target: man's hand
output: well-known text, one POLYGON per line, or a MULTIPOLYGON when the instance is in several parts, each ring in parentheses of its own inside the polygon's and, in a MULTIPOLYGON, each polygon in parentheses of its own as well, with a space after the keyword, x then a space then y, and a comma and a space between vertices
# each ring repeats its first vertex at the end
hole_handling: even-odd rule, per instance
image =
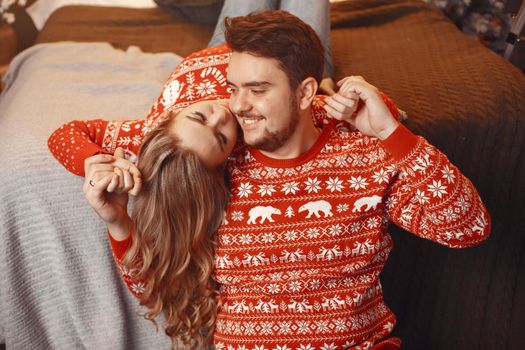
POLYGON ((129 233, 132 227, 131 220, 127 212, 128 198, 128 194, 135 195, 139 193, 141 186, 140 172, 134 164, 128 161, 123 158, 123 150, 118 147, 114 156, 102 154, 97 155, 87 158, 85 162, 85 171, 86 175, 83 187, 84 193, 89 204, 107 225, 110 232, 115 239, 120 240, 125 239, 129 233))
POLYGON ((332 96, 326 99, 327 104, 324 107, 330 117, 335 119, 347 121, 355 127, 362 133, 366 135, 376 137, 382 140, 386 139, 397 127, 399 123, 393 116, 381 97, 377 88, 367 82, 361 76, 351 76, 341 80, 337 84, 340 88, 338 92, 332 96), (358 105, 360 99, 362 102, 362 107, 358 110, 358 105))

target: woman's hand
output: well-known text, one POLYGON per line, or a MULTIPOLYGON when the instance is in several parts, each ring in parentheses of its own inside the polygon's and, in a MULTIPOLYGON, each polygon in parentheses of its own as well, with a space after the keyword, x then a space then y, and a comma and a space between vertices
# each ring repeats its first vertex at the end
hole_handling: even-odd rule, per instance
POLYGON ((362 133, 366 135, 376 137, 382 140, 386 139, 397 127, 399 123, 393 116, 381 97, 377 88, 365 81, 362 77, 356 76, 351 76, 341 80, 337 84, 340 88, 337 93, 326 99, 327 103, 325 109, 330 117, 335 119, 347 121, 355 127, 362 133), (362 107, 357 111, 358 105, 360 99, 363 103, 362 107))
POLYGON ((110 232, 115 239, 119 240, 126 239, 132 227, 131 220, 127 212, 128 199, 128 194, 135 195, 139 193, 141 186, 140 172, 133 163, 128 161, 123 158, 123 150, 118 147, 114 156, 101 154, 90 157, 85 161, 85 171, 86 175, 83 188, 84 193, 89 204, 107 225, 110 232))

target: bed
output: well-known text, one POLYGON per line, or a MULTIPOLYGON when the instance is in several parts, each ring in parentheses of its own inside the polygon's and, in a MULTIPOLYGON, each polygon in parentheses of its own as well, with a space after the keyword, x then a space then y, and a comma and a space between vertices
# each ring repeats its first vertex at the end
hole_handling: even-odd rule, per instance
MULTIPOLYGON (((183 56, 205 47, 214 28, 183 22, 157 8, 141 9, 88 6, 66 6, 53 13, 37 36, 35 45, 18 55, 9 68, 0 100, 0 180, 0 341, 9 349, 168 349, 169 343, 163 333, 137 315, 144 311, 123 285, 113 263, 104 227, 82 197, 82 180, 66 171, 53 159, 47 148, 47 138, 55 128, 72 119, 129 119, 145 117, 171 71, 183 56)), ((407 127, 439 147, 475 183, 492 217, 492 237, 479 247, 460 250, 448 249, 413 236, 397 228, 390 228, 396 246, 381 277, 386 301, 399 319, 393 334, 403 339, 404 349, 521 349, 525 341, 525 215, 525 79, 523 73, 499 56, 465 36, 437 10, 420 0, 351 0, 332 3, 332 45, 336 78, 359 74, 384 91, 408 114, 407 127)))

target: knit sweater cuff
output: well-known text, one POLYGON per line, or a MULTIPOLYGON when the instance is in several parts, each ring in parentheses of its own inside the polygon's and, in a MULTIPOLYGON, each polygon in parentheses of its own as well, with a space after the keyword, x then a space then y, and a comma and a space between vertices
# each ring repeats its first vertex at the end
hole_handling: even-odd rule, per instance
POLYGON ((401 123, 396 129, 389 137, 382 141, 381 141, 383 146, 386 150, 396 161, 401 161, 416 149, 418 142, 418 137, 403 125, 401 123))
POLYGON ((114 256, 117 258, 115 259, 121 260, 124 255, 131 246, 131 234, 125 239, 120 241, 114 239, 108 230, 107 232, 109 237, 114 256))
POLYGON ((75 158, 75 166, 80 176, 85 176, 85 172, 84 161, 88 158, 94 155, 104 153, 102 154, 107 154, 107 152, 104 152, 101 147, 93 143, 87 143, 81 147, 78 151, 78 153, 75 158))

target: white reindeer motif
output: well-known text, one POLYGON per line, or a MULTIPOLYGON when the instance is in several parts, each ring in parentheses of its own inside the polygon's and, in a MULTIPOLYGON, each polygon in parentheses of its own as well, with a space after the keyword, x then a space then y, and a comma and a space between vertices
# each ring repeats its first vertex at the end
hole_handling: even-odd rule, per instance
POLYGON ((338 295, 336 295, 332 298, 327 298, 323 297, 323 302, 321 305, 324 311, 331 309, 334 310, 344 307, 345 303, 345 301, 340 299, 338 295))
POLYGON ((267 302, 263 302, 261 299, 259 302, 254 308, 258 311, 264 313, 272 313, 277 311, 278 310, 278 306, 273 299, 271 299, 267 302))
POLYGON ((319 249, 319 253, 317 254, 316 255, 317 260, 333 260, 334 258, 341 257, 342 255, 342 251, 340 250, 339 249, 337 245, 332 248, 328 249, 324 247, 324 246, 319 249))
POLYGON ((288 310, 294 312, 302 313, 306 312, 311 311, 313 310, 313 306, 309 304, 306 300, 301 301, 303 302, 298 302, 293 300, 292 301, 288 306, 288 310))
POLYGON ((472 232, 476 232, 483 233, 483 232, 485 228, 488 224, 488 222, 486 218, 483 214, 481 214, 477 216, 474 223, 474 226, 471 227, 472 232))
POLYGON ((244 254, 244 258, 242 261, 243 265, 246 266, 252 265, 253 266, 258 266, 266 264, 269 264, 269 259, 265 257, 264 253, 260 252, 256 255, 252 255, 248 253, 244 254))
POLYGON ((426 154, 421 157, 418 157, 412 166, 412 169, 414 172, 419 171, 423 173, 425 173, 426 170, 431 163, 429 159, 430 155, 428 154, 426 154))
POLYGON ((283 251, 283 255, 279 258, 281 262, 286 262, 290 261, 291 262, 302 261, 306 261, 306 254, 302 254, 302 249, 298 249, 294 252, 289 252, 286 250, 283 251))
POLYGON ((247 313, 249 312, 249 308, 243 301, 241 302, 234 302, 232 305, 228 306, 227 307, 228 312, 231 313, 247 313))

